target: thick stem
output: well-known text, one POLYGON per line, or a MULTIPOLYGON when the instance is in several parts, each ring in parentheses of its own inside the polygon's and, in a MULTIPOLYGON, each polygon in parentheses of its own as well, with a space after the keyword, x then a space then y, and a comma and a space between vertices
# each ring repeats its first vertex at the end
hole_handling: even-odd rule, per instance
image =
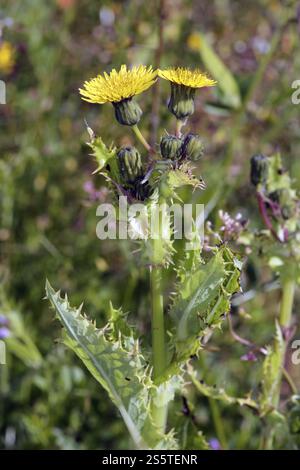
MULTIPOLYGON (((151 289, 152 311, 152 354, 153 376, 154 380, 156 379, 164 372, 166 365, 165 335, 163 305, 163 297, 161 284, 162 278, 161 268, 156 266, 152 266, 150 274, 151 278, 151 289)), ((152 418, 154 423, 159 430, 164 434, 166 425, 168 407, 163 403, 163 397, 160 398, 157 392, 153 398, 151 409, 152 418)))
POLYGON ((163 296, 161 290, 161 283, 162 279, 160 267, 152 266, 151 269, 151 287, 152 309, 152 336, 153 358, 153 374, 154 380, 158 378, 163 372, 165 368, 165 339, 163 305, 163 296))
MULTIPOLYGON (((158 379, 162 374, 166 367, 166 358, 165 335, 163 302, 162 281, 162 267, 157 262, 159 258, 158 254, 161 248, 161 239, 159 235, 158 239, 152 239, 153 247, 153 263, 150 270, 151 290, 152 318, 152 355, 153 377, 154 380, 158 379)), ((157 392, 154 392, 152 400, 151 411, 152 418, 154 423, 160 432, 164 433, 166 426, 168 406, 165 404, 164 395, 164 389, 160 388, 157 392)), ((163 221, 160 216, 158 232, 160 235, 163 229, 162 227, 163 221)))

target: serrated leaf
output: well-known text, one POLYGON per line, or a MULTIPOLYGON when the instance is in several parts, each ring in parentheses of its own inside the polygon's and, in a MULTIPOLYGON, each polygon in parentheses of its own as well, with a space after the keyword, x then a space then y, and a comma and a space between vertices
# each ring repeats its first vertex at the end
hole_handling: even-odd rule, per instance
POLYGON ((179 383, 175 378, 158 387, 153 384, 146 362, 140 351, 139 343, 135 338, 129 327, 124 324, 124 315, 118 310, 113 309, 113 316, 108 325, 99 330, 94 323, 81 313, 81 308, 77 309, 71 307, 67 299, 60 298, 60 292, 56 292, 47 281, 46 286, 46 294, 64 328, 62 336, 65 345, 74 351, 97 381, 103 386, 118 409, 136 446, 140 448, 158 448, 163 449, 176 448, 177 444, 172 433, 163 436, 152 423, 150 406, 154 397, 163 397, 166 402, 172 400, 179 383), (131 335, 126 337, 130 331, 131 335))
POLYGON ((193 175, 192 170, 188 163, 184 163, 181 167, 177 169, 171 170, 167 173, 167 183, 170 189, 174 190, 186 185, 189 185, 193 187, 193 189, 205 189, 205 184, 203 180, 198 178, 193 175))
POLYGON ((121 308, 117 309, 113 307, 112 303, 110 301, 109 317, 110 331, 110 335, 109 335, 112 340, 117 341, 123 337, 128 337, 135 336, 134 333, 133 327, 128 324, 127 315, 123 313, 121 308))
POLYGON ((259 401, 262 415, 266 414, 276 406, 278 397, 280 390, 281 374, 277 373, 282 370, 285 345, 281 329, 277 321, 276 323, 276 332, 273 347, 269 347, 262 369, 262 379, 261 381, 262 389, 259 401))
POLYGON ((139 351, 139 343, 132 338, 127 338, 126 350, 121 341, 110 341, 106 338, 105 329, 97 329, 94 323, 81 314, 80 309, 76 310, 70 306, 67 300, 60 297, 59 293, 54 291, 47 281, 46 288, 46 294, 54 308, 59 319, 64 327, 63 334, 63 342, 76 353, 94 377, 105 389, 113 402, 118 408, 131 435, 137 447, 143 447, 143 439, 141 433, 142 428, 148 414, 149 396, 149 379, 145 370, 145 362, 139 351))
POLYGON ((114 159, 116 155, 116 148, 112 146, 109 148, 105 145, 101 138, 102 137, 96 137, 90 142, 86 144, 92 149, 92 153, 91 155, 95 158, 97 165, 97 169, 93 172, 95 173, 99 173, 108 163, 112 163, 112 159, 114 159))
POLYGON ((229 69, 213 50, 206 38, 204 34, 199 33, 200 39, 200 54, 205 67, 210 73, 217 81, 218 85, 222 92, 222 102, 227 105, 235 109, 239 108, 241 105, 241 95, 239 86, 237 82, 229 69))
POLYGON ((178 295, 170 311, 170 315, 176 325, 177 333, 177 337, 179 341, 184 341, 199 328, 199 316, 201 312, 205 312, 211 301, 215 298, 217 288, 220 287, 225 276, 225 266, 221 250, 206 264, 200 265, 198 270, 190 275, 187 272, 178 285, 178 295))
POLYGON ((254 409, 258 409, 258 403, 253 400, 250 395, 242 398, 236 397, 231 396, 226 393, 225 389, 213 387, 208 385, 203 382, 198 380, 195 370, 193 369, 191 365, 188 365, 188 374, 196 388, 200 393, 207 397, 213 398, 213 399, 221 401, 226 404, 231 405, 236 404, 240 406, 247 406, 254 409))
POLYGON ((176 293, 169 313, 173 323, 169 348, 175 350, 172 360, 166 371, 166 376, 174 374, 191 356, 197 354, 201 348, 201 339, 213 329, 220 327, 222 319, 230 308, 230 298, 234 292, 240 291, 239 282, 241 263, 233 254, 228 247, 222 246, 206 264, 200 264, 192 270, 186 270, 181 266, 179 273, 179 280, 176 293))

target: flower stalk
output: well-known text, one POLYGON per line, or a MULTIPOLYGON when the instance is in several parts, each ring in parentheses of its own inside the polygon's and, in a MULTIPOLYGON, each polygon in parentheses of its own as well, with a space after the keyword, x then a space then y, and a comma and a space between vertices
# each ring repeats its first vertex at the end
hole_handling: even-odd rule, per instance
POLYGON ((155 153, 153 148, 151 146, 147 141, 141 132, 137 124, 136 124, 132 126, 131 127, 137 138, 146 149, 148 152, 152 154, 155 153))

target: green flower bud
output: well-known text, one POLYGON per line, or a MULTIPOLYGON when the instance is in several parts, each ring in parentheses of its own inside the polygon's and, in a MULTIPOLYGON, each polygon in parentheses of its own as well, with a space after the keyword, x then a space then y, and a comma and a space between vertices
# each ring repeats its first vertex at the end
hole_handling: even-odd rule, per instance
POLYGON ((265 184, 267 180, 268 174, 268 158, 261 154, 256 154, 258 155, 253 155, 251 159, 251 165, 250 178, 251 182, 255 187, 259 184, 265 184))
POLYGON ((168 109, 175 115, 177 119, 184 120, 190 115, 194 114, 194 106, 195 88, 188 87, 183 85, 180 85, 175 83, 171 83, 171 94, 170 99, 168 105, 168 109))
POLYGON ((117 120, 120 124, 125 125, 132 126, 138 123, 142 115, 142 111, 138 103, 131 98, 129 98, 113 104, 115 109, 115 116, 117 120))
POLYGON ((161 138, 160 145, 160 150, 161 154, 164 159, 170 159, 174 160, 179 159, 182 153, 182 146, 183 142, 182 139, 177 137, 173 135, 166 135, 161 138))
POLYGON ((123 180, 125 184, 133 184, 137 179, 143 175, 143 171, 141 157, 138 151, 135 147, 122 147, 117 153, 119 170, 123 180))
POLYGON ((183 147, 183 155, 187 158, 194 162, 198 161, 202 156, 204 152, 204 147, 200 137, 197 135, 190 133, 185 137, 183 147))

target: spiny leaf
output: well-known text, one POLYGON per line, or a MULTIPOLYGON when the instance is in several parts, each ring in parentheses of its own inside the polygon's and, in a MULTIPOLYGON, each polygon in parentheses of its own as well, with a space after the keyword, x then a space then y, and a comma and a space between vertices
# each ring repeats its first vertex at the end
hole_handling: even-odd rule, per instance
POLYGON ((150 404, 153 397, 164 394, 164 399, 168 401, 173 399, 174 393, 178 387, 178 382, 174 378, 163 385, 164 389, 154 385, 150 377, 150 372, 145 360, 140 351, 139 342, 135 339, 130 327, 125 325, 123 314, 118 310, 113 310, 112 318, 106 327, 99 329, 86 316, 81 313, 81 307, 77 309, 71 307, 67 299, 60 298, 60 292, 55 292, 47 281, 46 286, 46 295, 55 309, 57 316, 64 328, 62 336, 65 344, 74 351, 97 381, 102 385, 109 395, 112 401, 117 407, 137 448, 176 448, 177 445, 172 433, 164 437, 155 427, 150 414, 150 404))
POLYGON ((167 173, 167 182, 170 188, 174 190, 185 185, 189 185, 193 187, 193 189, 204 189, 205 185, 204 181, 197 178, 192 174, 192 169, 188 163, 184 163, 181 167, 177 169, 171 170, 167 173))
POLYGON ((281 376, 282 375, 277 372, 282 370, 283 359, 285 346, 280 326, 276 321, 276 332, 273 347, 268 349, 268 352, 263 364, 262 373, 262 390, 259 401, 262 415, 266 414, 276 406, 280 386, 281 376))
POLYGON ((93 172, 95 173, 99 173, 109 162, 111 165, 112 161, 111 161, 116 155, 116 148, 112 146, 109 148, 105 145, 101 138, 102 137, 94 137, 91 142, 87 143, 87 144, 92 150, 92 154, 91 154, 95 159, 97 163, 97 169, 93 172))
POLYGON ((122 308, 115 309, 110 301, 109 319, 110 333, 110 339, 116 341, 123 337, 129 337, 133 336, 134 332, 133 327, 129 325, 127 319, 127 315, 123 313, 122 308))
POLYGON ((223 388, 218 388, 210 386, 201 381, 197 379, 196 373, 192 366, 189 363, 187 370, 190 377, 197 390, 205 396, 210 397, 214 399, 219 400, 229 405, 236 404, 240 406, 247 406, 256 409, 258 408, 258 404, 250 396, 242 397, 244 398, 233 397, 227 394, 223 388))
POLYGON ((94 377, 105 389, 113 402, 118 408, 137 447, 143 446, 143 440, 141 434, 141 430, 148 413, 148 399, 149 379, 145 370, 145 362, 139 351, 139 344, 132 338, 128 339, 126 350, 119 341, 114 342, 106 340, 105 329, 97 329, 94 324, 81 314, 80 309, 76 310, 70 306, 67 299, 62 299, 47 282, 46 287, 46 295, 54 307, 57 315, 64 327, 63 337, 64 343, 74 351, 83 362, 94 377))
POLYGON ((221 285, 225 275, 225 266, 221 250, 206 264, 200 265, 198 270, 191 275, 187 272, 178 285, 178 295, 170 311, 170 315, 176 325, 177 331, 177 336, 179 341, 183 341, 187 339, 189 335, 196 331, 199 323, 198 314, 205 311, 215 296, 217 288, 221 285))
POLYGON ((171 327, 171 337, 168 348, 174 349, 172 361, 166 371, 165 376, 172 375, 193 355, 197 354, 201 347, 201 339, 213 329, 220 327, 222 319, 230 307, 230 297, 240 289, 239 282, 241 263, 233 254, 228 247, 224 246, 217 250, 214 256, 205 264, 200 264, 191 271, 186 269, 181 265, 177 290, 170 312, 170 316, 173 323, 171 327))

